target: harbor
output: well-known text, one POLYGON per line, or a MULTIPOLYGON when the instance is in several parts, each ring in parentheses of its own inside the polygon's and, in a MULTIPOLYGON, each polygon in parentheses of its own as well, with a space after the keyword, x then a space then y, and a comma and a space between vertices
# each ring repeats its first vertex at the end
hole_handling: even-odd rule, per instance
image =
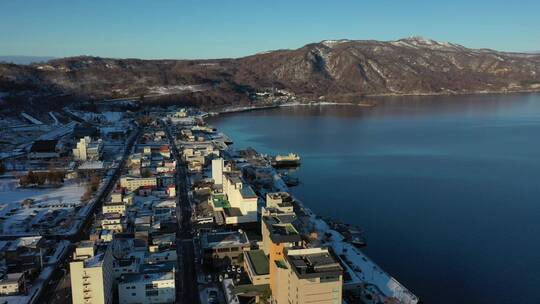
MULTIPOLYGON (((309 208, 309 202, 304 202, 291 195, 290 203, 301 224, 297 228, 301 234, 309 238, 308 247, 323 247, 330 248, 335 254, 344 271, 343 280, 344 299, 349 299, 353 303, 379 303, 391 301, 397 303, 412 304, 419 303, 419 299, 395 278, 385 271, 360 250, 367 245, 365 233, 360 227, 361 223, 348 224, 333 219, 320 217, 309 208)), ((243 172, 246 180, 259 198, 264 198, 273 193, 290 193, 290 186, 298 185, 302 181, 294 175, 295 170, 300 170, 301 156, 296 153, 290 153, 283 155, 278 154, 274 156, 258 152, 253 148, 237 149, 231 144, 225 152, 225 161, 243 172)))

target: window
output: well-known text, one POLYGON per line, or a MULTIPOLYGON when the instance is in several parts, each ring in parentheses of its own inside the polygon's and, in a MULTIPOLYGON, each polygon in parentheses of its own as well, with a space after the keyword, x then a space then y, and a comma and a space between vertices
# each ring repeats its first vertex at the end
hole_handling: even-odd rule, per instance
POLYGON ((159 292, 158 290, 148 290, 147 292, 146 290, 146 295, 147 297, 152 296, 158 296, 159 292))
POLYGON ((131 295, 134 296, 136 296, 136 293, 132 293, 131 295))

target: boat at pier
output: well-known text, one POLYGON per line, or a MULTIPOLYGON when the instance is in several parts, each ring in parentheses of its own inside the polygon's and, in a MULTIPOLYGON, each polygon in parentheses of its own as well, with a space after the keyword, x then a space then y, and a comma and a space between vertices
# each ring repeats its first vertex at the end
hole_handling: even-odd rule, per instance
POLYGON ((276 155, 271 162, 273 167, 295 167, 300 165, 300 158, 297 154, 293 153, 289 153, 288 155, 276 155))

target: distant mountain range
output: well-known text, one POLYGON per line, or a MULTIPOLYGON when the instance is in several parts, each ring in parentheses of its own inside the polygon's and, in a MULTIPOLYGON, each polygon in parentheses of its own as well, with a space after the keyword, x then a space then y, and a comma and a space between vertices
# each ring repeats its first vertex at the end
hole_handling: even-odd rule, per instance
POLYGON ((45 62, 55 58, 56 57, 44 56, 28 56, 15 55, 11 56, 0 56, 0 63, 9 63, 27 65, 25 64, 40 63, 45 62))
POLYGON ((530 91, 540 91, 540 54, 500 52, 488 49, 470 49, 457 44, 436 41, 419 37, 413 37, 394 41, 352 40, 328 40, 307 45, 296 50, 276 50, 236 59, 196 60, 161 60, 113 59, 94 57, 75 57, 50 60, 46 63, 27 65, 0 64, 0 92, 9 92, 12 100, 22 100, 36 104, 44 104, 44 100, 65 103, 73 100, 111 98, 150 94, 154 91, 162 92, 188 85, 201 85, 206 90, 186 91, 177 100, 210 107, 231 104, 251 102, 248 96, 252 93, 271 88, 285 89, 302 98, 335 101, 353 101, 374 95, 449 94, 530 91))

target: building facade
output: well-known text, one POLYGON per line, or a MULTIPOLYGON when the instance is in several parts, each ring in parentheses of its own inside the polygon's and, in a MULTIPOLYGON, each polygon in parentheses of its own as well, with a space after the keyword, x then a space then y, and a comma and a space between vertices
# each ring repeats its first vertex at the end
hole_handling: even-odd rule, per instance
POLYGON ((112 264, 113 260, 110 245, 97 245, 93 242, 89 241, 83 241, 76 249, 74 255, 73 260, 70 264, 70 270, 72 297, 72 304, 108 304, 113 303, 113 285, 114 281, 112 264))
POLYGON ((283 259, 274 261, 279 270, 275 273, 274 284, 271 284, 272 296, 272 302, 278 304, 305 304, 310 303, 333 304, 338 304, 342 303, 342 275, 343 271, 339 263, 335 258, 327 249, 319 248, 309 248, 305 249, 290 249, 286 251, 283 259))
POLYGON ((169 272, 162 272, 134 274, 126 274, 121 276, 118 286, 119 302, 121 304, 140 304, 163 303, 175 303, 176 298, 175 285, 175 274, 174 270, 169 272))
POLYGON ((145 178, 141 177, 125 176, 120 179, 120 187, 125 188, 129 191, 133 191, 138 189, 141 187, 156 187, 157 185, 157 181, 155 177, 151 177, 145 178))
POLYGON ((78 143, 77 141, 76 148, 72 149, 73 157, 77 160, 85 161, 90 160, 98 160, 101 158, 103 147, 103 142, 101 140, 93 141, 89 136, 81 138, 78 143))

